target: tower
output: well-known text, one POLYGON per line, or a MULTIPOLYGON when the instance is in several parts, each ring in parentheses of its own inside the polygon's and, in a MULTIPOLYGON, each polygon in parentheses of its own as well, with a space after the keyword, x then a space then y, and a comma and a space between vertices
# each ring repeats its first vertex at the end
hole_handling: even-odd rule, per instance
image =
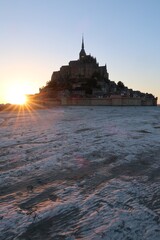
POLYGON ((86 55, 84 48, 84 39, 82 35, 82 45, 81 50, 79 54, 79 58, 80 60, 83 59, 86 55))

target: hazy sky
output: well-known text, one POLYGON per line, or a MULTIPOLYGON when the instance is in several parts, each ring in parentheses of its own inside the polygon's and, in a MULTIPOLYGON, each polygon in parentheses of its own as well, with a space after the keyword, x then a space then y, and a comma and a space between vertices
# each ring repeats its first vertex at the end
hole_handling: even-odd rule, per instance
POLYGON ((110 80, 117 82, 121 81, 130 88, 144 92, 150 92, 159 97, 160 102, 160 0, 0 0, 0 102, 7 102, 7 95, 9 91, 15 91, 21 89, 27 93, 33 93, 38 91, 50 78, 53 71, 59 70, 60 66, 68 64, 69 61, 78 59, 81 43, 82 32, 84 35, 86 53, 96 57, 98 62, 102 65, 107 64, 110 80))

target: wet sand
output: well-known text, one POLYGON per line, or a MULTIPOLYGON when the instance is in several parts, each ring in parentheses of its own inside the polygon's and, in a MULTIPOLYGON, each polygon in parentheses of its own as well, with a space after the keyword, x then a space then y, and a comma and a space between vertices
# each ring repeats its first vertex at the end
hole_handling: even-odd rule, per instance
POLYGON ((41 110, 17 115, 17 113, 0 113, 0 132, 1 136, 0 153, 0 167, 1 171, 0 184, 1 209, 0 214, 0 239, 5 240, 15 239, 19 240, 60 239, 113 239, 160 239, 160 159, 160 112, 160 108, 96 107, 91 108, 85 107, 69 107, 46 110, 41 110))

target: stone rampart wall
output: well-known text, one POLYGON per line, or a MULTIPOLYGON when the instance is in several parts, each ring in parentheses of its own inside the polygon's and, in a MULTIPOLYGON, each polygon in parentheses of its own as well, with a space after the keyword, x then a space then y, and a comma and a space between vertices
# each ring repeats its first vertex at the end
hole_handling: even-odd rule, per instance
POLYGON ((63 106, 68 105, 77 106, 75 105, 82 106, 151 106, 156 105, 154 99, 147 99, 143 100, 140 98, 125 98, 121 97, 113 98, 65 98, 65 97, 61 99, 61 103, 63 106))

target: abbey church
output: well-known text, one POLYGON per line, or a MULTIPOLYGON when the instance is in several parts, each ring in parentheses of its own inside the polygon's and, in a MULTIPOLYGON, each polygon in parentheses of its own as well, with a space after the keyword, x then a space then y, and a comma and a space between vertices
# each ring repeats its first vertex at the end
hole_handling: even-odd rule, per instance
POLYGON ((62 66, 59 71, 54 71, 51 77, 51 80, 44 89, 49 92, 49 90, 64 91, 63 93, 64 95, 67 89, 68 93, 73 96, 101 96, 108 93, 109 87, 108 85, 110 81, 109 78, 109 74, 108 74, 106 65, 100 67, 96 59, 90 55, 87 55, 85 51, 84 44, 84 40, 82 37, 82 44, 78 60, 74 60, 70 61, 68 65, 62 66))
POLYGON ((99 65, 96 60, 96 58, 94 58, 90 55, 87 55, 84 48, 84 41, 82 38, 82 46, 81 50, 79 54, 79 58, 78 60, 70 61, 68 66, 62 66, 58 72, 53 72, 53 74, 51 80, 51 81, 63 79, 69 77, 72 82, 83 82, 83 80, 87 81, 87 79, 90 79, 94 77, 94 76, 98 76, 102 79, 108 79, 108 75, 106 67, 106 65, 104 66, 99 66, 99 65))

